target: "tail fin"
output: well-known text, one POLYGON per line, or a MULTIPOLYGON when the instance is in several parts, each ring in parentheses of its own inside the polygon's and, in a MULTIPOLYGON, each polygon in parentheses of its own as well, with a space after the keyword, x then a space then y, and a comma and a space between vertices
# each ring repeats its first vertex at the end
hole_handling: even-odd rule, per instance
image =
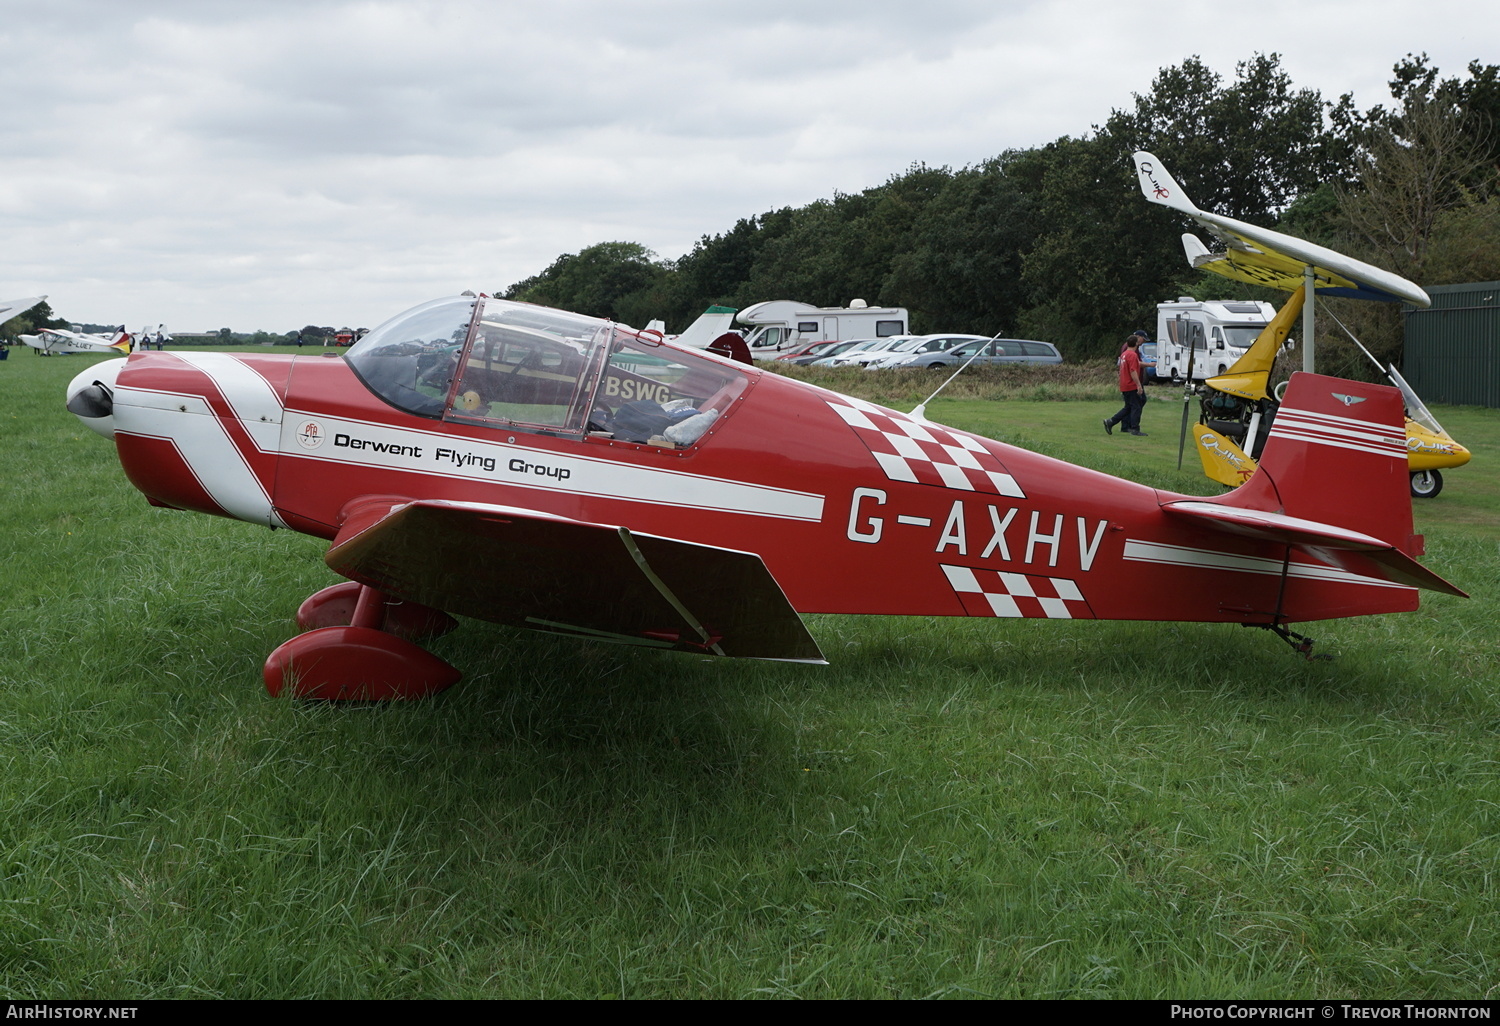
POLYGON ((1359 553, 1354 562, 1373 561, 1378 567, 1364 566, 1391 581, 1461 596, 1465 593, 1415 560, 1422 552, 1422 536, 1412 532, 1412 487, 1407 469, 1406 420, 1400 389, 1316 374, 1294 374, 1254 476, 1217 505, 1299 520, 1303 536, 1283 535, 1353 568, 1346 553, 1359 553), (1331 534, 1361 535, 1361 540, 1337 541, 1331 534))
POLYGON ((713 304, 679 335, 673 340, 677 345, 687 347, 706 348, 723 334, 734 330, 733 322, 737 309, 713 304))
POLYGON ((1166 504, 1167 511, 1228 532, 1296 544, 1350 571, 1410 587, 1425 588, 1462 596, 1463 592, 1417 563, 1422 539, 1413 532, 1402 397, 1396 388, 1306 373, 1293 374, 1254 477, 1217 501, 1180 501, 1166 504))
POLYGON ((1273 318, 1259 334, 1247 351, 1231 366, 1226 374, 1207 379, 1206 383, 1214 389, 1254 401, 1268 397, 1269 374, 1280 351, 1303 308, 1306 286, 1297 289, 1273 318))
POLYGON ((1402 397, 1396 388, 1307 373, 1293 374, 1259 462, 1258 471, 1244 487, 1223 500, 1229 505, 1276 511, 1298 518, 1333 524, 1406 548, 1413 529, 1402 397))
POLYGON ((1200 212, 1173 177, 1153 154, 1145 151, 1138 151, 1133 154, 1140 186, 1146 199, 1151 202, 1161 204, 1188 214, 1195 214, 1200 212))

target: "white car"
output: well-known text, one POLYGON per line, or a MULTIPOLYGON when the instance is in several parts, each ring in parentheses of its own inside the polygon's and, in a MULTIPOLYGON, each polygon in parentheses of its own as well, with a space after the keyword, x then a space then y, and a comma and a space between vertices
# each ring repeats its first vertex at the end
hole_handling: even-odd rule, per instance
POLYGON ((870 360, 890 350, 893 346, 910 337, 897 335, 874 340, 863 345, 856 346, 829 358, 817 361, 813 365, 838 367, 845 366, 862 366, 870 360))
POLYGON ((878 358, 865 363, 866 369, 889 368, 903 365, 925 354, 946 351, 970 341, 984 341, 988 336, 937 333, 918 336, 908 336, 898 345, 879 354, 878 358))

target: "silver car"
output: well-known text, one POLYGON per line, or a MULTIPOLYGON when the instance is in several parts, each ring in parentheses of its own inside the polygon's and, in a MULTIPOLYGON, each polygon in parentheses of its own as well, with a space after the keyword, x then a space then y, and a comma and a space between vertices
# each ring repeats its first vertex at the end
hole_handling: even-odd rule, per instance
POLYGON ((916 354, 898 366, 940 368, 950 366, 961 366, 972 357, 975 365, 994 365, 1016 363, 1045 364, 1058 364, 1063 362, 1060 352, 1053 344, 1038 341, 1011 339, 977 339, 971 338, 949 349, 916 354))

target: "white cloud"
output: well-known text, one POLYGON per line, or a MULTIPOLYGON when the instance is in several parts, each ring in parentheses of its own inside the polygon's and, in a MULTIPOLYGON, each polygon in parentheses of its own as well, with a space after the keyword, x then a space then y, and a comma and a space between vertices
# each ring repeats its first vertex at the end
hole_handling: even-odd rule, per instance
POLYGON ((500 287, 539 271, 559 254, 613 238, 640 242, 671 258, 744 216, 878 184, 915 162, 958 166, 1065 135, 1081 135, 1148 88, 1158 69, 1195 54, 1226 77, 1254 52, 1279 52, 1295 86, 1319 89, 1327 100, 1352 90, 1361 107, 1384 101, 1392 63, 1425 48, 1447 75, 1460 73, 1470 58, 1494 64, 1495 15, 1452 0, 1429 3, 1419 24, 1389 0, 1321 3, 1312 21, 1303 3, 1271 0, 1251 10, 1078 0, 1024 3, 823 0, 500 3, 447 0, 367 2, 49 0, 9 5, 0 26, 0 239, 0 294, 51 293, 56 310, 75 320, 283 330, 310 322, 367 325, 439 293, 500 287))

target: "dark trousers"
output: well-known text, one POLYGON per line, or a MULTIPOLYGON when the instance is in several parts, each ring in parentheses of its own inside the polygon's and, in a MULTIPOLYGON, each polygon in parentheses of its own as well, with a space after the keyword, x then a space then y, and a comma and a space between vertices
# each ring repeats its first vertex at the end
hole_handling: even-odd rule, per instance
POLYGON ((1144 407, 1145 399, 1144 393, 1139 391, 1122 392, 1123 408, 1109 419, 1108 423, 1112 425, 1119 424, 1127 431, 1139 431, 1141 411, 1144 407))

